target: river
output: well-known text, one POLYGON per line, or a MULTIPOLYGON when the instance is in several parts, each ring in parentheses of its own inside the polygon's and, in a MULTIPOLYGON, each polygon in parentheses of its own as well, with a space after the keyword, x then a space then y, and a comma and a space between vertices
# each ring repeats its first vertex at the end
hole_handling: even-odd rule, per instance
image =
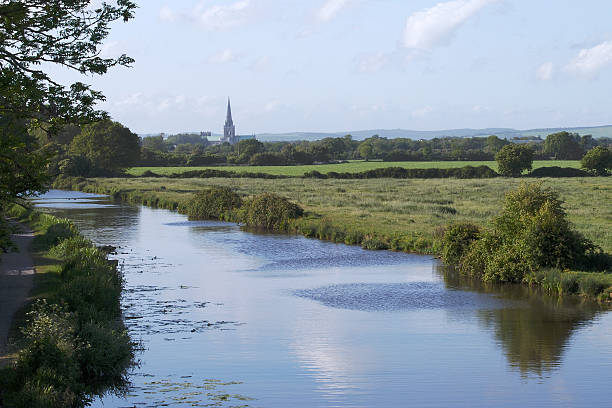
POLYGON ((561 300, 535 294, 522 287, 488 287, 463 281, 445 272, 433 257, 383 251, 378 252, 296 236, 245 232, 233 223, 193 222, 174 212, 111 202, 104 196, 54 190, 35 200, 40 209, 71 220, 97 245, 114 245, 125 275, 125 291, 122 301, 124 318, 133 338, 141 342, 138 365, 131 374, 132 388, 124 398, 108 396, 93 403, 94 407, 214 406, 231 407, 588 407, 612 402, 612 314, 595 304, 574 299, 561 300))

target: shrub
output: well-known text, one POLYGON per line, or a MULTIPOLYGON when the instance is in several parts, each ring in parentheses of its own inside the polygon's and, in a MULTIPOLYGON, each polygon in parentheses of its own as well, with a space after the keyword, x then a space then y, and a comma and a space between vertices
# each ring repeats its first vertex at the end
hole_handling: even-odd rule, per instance
POLYGON ((505 241, 520 241, 526 244, 528 249, 526 254, 532 262, 543 267, 552 267, 563 268, 581 265, 589 254, 595 250, 595 246, 589 241, 576 231, 572 229, 557 193, 549 189, 542 187, 541 183, 521 183, 518 189, 506 194, 503 211, 494 221, 494 227, 505 241))
POLYGON ((74 339, 76 328, 74 316, 63 311, 59 305, 50 305, 42 301, 35 304, 31 312, 27 313, 27 322, 23 332, 25 345, 19 353, 14 370, 9 371, 7 375, 1 376, 2 388, 7 391, 4 395, 6 406, 23 407, 58 407, 85 406, 79 403, 83 398, 83 386, 80 382, 80 374, 74 339))
POLYGON ((254 166, 260 166, 264 165, 275 166, 279 166, 286 165, 287 163, 286 157, 280 153, 270 152, 264 153, 257 153, 252 156, 249 161, 249 165, 254 166))
POLYGON ((79 339, 81 343, 77 350, 77 357, 80 364, 82 378, 93 394, 100 395, 107 392, 113 392, 119 394, 127 390, 128 381, 125 369, 131 365, 133 354, 133 346, 127 330, 123 327, 112 322, 86 322, 79 333, 79 339))
POLYGON ((495 158, 498 164, 499 173, 504 176, 511 177, 519 177, 524 170, 531 170, 533 159, 533 151, 529 146, 516 144, 507 144, 496 154, 495 158))
POLYGON ((537 178, 542 178, 546 177, 555 178, 583 177, 590 177, 591 174, 583 170, 573 168, 569 168, 554 166, 544 167, 538 168, 534 170, 527 175, 528 177, 537 178))
POLYGON ((80 235, 78 235, 63 240, 57 245, 50 249, 49 254, 54 257, 64 260, 68 259, 71 256, 75 255, 79 250, 90 247, 93 245, 89 240, 85 238, 80 235))
POLYGON ((486 260, 483 276, 483 280, 491 282, 503 282, 518 283, 522 282, 525 276, 537 269, 537 265, 527 256, 528 249, 524 243, 518 242, 514 244, 503 245, 491 254, 490 258, 486 260))
POLYGON ((291 220, 302 216, 304 211, 301 207, 291 202, 286 198, 270 193, 264 193, 245 200, 241 209, 239 218, 246 226, 271 230, 287 230, 291 220))
POLYGON ((479 238, 480 234, 480 228, 470 223, 461 223, 449 226, 446 230, 442 238, 442 251, 441 255, 444 262, 448 264, 454 264, 458 263, 468 250, 473 242, 479 238))
POLYGON ((609 148, 601 146, 597 146, 587 152, 584 156, 581 161, 581 167, 594 171, 597 175, 606 175, 612 168, 612 150, 609 148))
POLYGON ((242 200, 239 195, 227 187, 214 186, 198 193, 189 200, 183 203, 179 207, 179 212, 186 214, 191 219, 214 219, 232 221, 236 220, 236 212, 242 204, 242 200))
MULTIPOLYGON (((493 230, 479 232, 475 226, 450 226, 443 239, 442 258, 447 263, 459 263, 461 272, 471 275, 478 276, 486 281, 507 282, 518 282, 531 279, 532 274, 543 268, 597 267, 608 263, 593 244, 572 228, 557 193, 549 189, 542 188, 540 183, 522 183, 516 191, 509 192, 506 196, 501 214, 493 219, 493 230)), ((575 283, 569 278, 552 280, 544 278, 538 281, 544 285, 552 285, 549 289, 564 293, 576 293, 575 283)))

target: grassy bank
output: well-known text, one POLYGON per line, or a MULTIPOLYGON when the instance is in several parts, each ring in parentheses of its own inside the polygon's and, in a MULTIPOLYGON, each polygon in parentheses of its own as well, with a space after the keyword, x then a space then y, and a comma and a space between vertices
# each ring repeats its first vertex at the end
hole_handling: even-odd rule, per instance
MULTIPOLYGON (((287 197, 306 210, 305 216, 294 222, 295 230, 313 236, 351 243, 351 235, 373 235, 381 239, 394 249, 422 253, 436 253, 436 232, 438 228, 456 222, 468 222, 482 224, 499 212, 504 194, 519 185, 520 181, 515 179, 458 180, 452 179, 411 180, 393 179, 349 180, 292 179, 274 180, 250 179, 185 179, 144 178, 140 179, 74 179, 59 187, 97 193, 110 194, 128 202, 175 210, 183 202, 202 189, 214 185, 229 186, 244 196, 270 192, 287 197), (342 234, 348 236, 343 240, 339 239, 342 234)), ((612 252, 612 208, 608 203, 612 202, 612 178, 574 178, 570 179, 542 179, 543 183, 559 192, 571 221, 577 229, 607 252, 612 252)))
POLYGON ((15 407, 84 407, 96 397, 109 393, 121 394, 127 390, 127 369, 133 362, 134 346, 121 320, 120 299, 123 281, 116 264, 107 260, 106 253, 96 247, 89 241, 83 238, 69 221, 21 207, 15 206, 8 212, 11 216, 29 224, 36 233, 32 246, 32 250, 37 270, 32 296, 34 300, 25 312, 20 324, 19 334, 15 338, 16 357, 15 362, 0 372, 0 405, 15 407))
MULTIPOLYGON (((493 161, 443 161, 421 162, 410 162, 352 161, 347 163, 314 165, 286 166, 213 166, 191 167, 137 167, 129 169, 128 174, 138 177, 148 170, 160 175, 167 175, 181 173, 189 171, 211 169, 240 172, 261 173, 294 177, 303 176, 306 172, 317 171, 324 174, 331 172, 341 172, 355 173, 379 168, 398 167, 410 169, 449 168, 455 168, 467 166, 488 166, 497 172, 497 162, 493 161)), ((534 161, 533 169, 552 166, 580 168, 580 161, 574 160, 559 160, 557 161, 534 161)))
MULTIPOLYGON (((192 179, 142 178, 138 179, 72 179, 56 187, 110 195, 123 201, 174 210, 186 208, 195 193, 216 185, 230 188, 245 197, 268 193, 274 193, 288 198, 306 210, 303 216, 290 221, 288 230, 310 237, 361 246, 368 249, 388 249, 426 254, 440 254, 443 229, 451 223, 468 222, 485 226, 492 217, 499 213, 505 193, 517 187, 521 180, 503 178, 474 180, 439 179, 421 180, 381 179, 366 180, 292 179, 271 180, 255 179, 192 179)), ((544 187, 550 187, 559 192, 570 220, 583 235, 608 253, 612 252, 612 209, 608 204, 612 199, 612 178, 572 178, 568 179, 542 179, 544 187)), ((561 287, 556 272, 530 276, 528 283, 548 288, 561 287)), ((596 279, 591 292, 612 286, 612 275, 584 273, 589 280, 596 279)), ((582 272, 577 272, 578 280, 582 279, 582 272)))

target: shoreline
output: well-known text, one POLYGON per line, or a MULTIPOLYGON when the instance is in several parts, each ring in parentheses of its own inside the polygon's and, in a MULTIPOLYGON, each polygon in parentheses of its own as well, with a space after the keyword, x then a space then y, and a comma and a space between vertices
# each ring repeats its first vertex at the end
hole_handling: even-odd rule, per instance
MULTIPOLYGON (((306 237, 350 245, 358 245, 365 249, 372 250, 388 250, 439 257, 441 248, 441 243, 435 239, 426 240, 421 237, 416 237, 409 241, 409 245, 399 237, 392 237, 377 233, 373 231, 369 234, 348 232, 339 229, 323 218, 314 219, 307 212, 303 217, 290 221, 288 230, 284 233, 295 233, 306 237)), ((111 188, 106 188, 98 184, 96 180, 87 179, 71 185, 67 189, 65 184, 53 187, 63 188, 74 191, 107 195, 112 199, 127 203, 134 204, 180 212, 181 205, 187 198, 167 197, 172 193, 172 189, 166 187, 156 191, 151 190, 147 191, 123 188, 115 185, 111 188)), ((609 287, 604 292, 589 294, 580 292, 580 296, 594 298, 603 303, 612 303, 612 274, 580 271, 569 271, 541 270, 529 276, 521 285, 540 287, 544 291, 550 294, 564 295, 560 284, 561 274, 570 273, 576 276, 578 281, 599 280, 604 286, 609 287)), ((183 194, 192 193, 183 191, 183 194)))

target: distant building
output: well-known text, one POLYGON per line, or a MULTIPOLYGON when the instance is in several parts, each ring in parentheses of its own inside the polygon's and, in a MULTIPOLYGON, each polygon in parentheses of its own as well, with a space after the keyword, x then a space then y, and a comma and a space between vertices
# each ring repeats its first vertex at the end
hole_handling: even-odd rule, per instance
POLYGON ((202 132, 202 135, 206 135, 209 144, 214 145, 226 143, 233 145, 237 143, 242 140, 256 139, 256 135, 236 135, 235 128, 232 117, 230 99, 228 98, 227 112, 226 117, 224 128, 223 136, 218 140, 211 140, 211 132, 202 132))

